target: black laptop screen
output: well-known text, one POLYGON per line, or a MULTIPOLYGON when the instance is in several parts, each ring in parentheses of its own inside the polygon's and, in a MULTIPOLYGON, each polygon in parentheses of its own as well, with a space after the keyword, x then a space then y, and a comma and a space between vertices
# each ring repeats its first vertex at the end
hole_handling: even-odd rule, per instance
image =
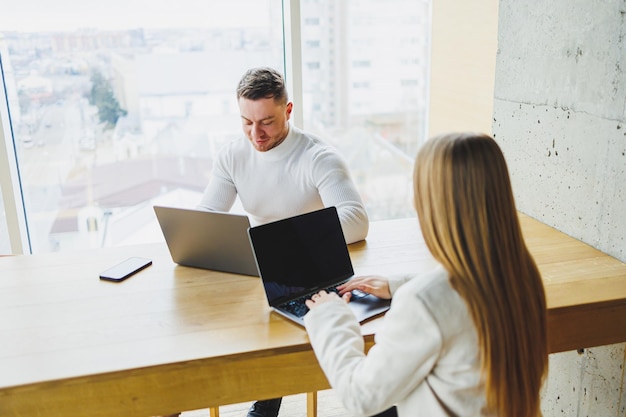
POLYGON ((351 277, 354 273, 346 243, 335 207, 328 207, 317 211, 250 228, 249 234, 259 270, 270 305, 275 305, 285 300, 351 277))

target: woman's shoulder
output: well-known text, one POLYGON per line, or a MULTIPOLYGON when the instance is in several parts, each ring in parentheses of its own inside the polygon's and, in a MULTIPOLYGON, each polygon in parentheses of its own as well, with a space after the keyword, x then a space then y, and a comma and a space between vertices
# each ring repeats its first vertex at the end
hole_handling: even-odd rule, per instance
POLYGON ((422 296, 424 296, 444 290, 449 286, 449 274, 442 265, 438 265, 429 270, 413 274, 412 278, 408 280, 398 289, 398 293, 408 292, 422 296))
POLYGON ((441 266, 437 266, 431 270, 417 275, 400 287, 394 296, 394 299, 407 297, 419 299, 430 311, 434 317, 442 315, 465 313, 466 309, 465 304, 458 292, 451 285, 448 272, 441 266))
POLYGON ((398 289, 398 294, 394 295, 394 300, 399 296, 404 299, 403 304, 409 298, 416 299, 422 304, 429 314, 437 324, 445 340, 461 335, 475 339, 474 325, 466 303, 458 292, 451 285, 448 272, 441 266, 431 271, 417 276, 398 289))

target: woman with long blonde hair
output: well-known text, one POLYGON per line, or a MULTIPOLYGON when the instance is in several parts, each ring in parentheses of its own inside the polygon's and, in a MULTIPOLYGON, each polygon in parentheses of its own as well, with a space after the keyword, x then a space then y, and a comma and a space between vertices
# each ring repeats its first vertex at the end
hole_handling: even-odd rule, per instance
POLYGON ((414 200, 421 230, 428 248, 439 265, 432 270, 400 277, 365 276, 355 278, 340 288, 343 300, 333 293, 320 292, 306 302, 311 311, 305 317, 306 328, 317 357, 332 387, 338 392, 347 410, 355 415, 372 415, 395 405, 399 416, 473 416, 540 417, 540 388, 547 370, 547 342, 545 293, 538 269, 523 240, 505 159, 496 142, 486 134, 456 133, 433 137, 423 145, 416 158, 414 170, 414 200), (360 327, 345 305, 354 289, 393 299, 382 328, 376 335, 376 344, 365 355, 360 327))

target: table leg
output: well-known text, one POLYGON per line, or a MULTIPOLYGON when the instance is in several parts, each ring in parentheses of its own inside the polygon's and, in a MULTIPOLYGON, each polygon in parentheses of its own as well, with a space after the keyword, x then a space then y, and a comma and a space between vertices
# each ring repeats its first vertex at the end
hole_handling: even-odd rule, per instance
POLYGON ((308 392, 307 395, 307 417, 317 417, 317 400, 318 402, 317 392, 308 392))
POLYGON ((219 417, 219 407, 212 407, 209 409, 210 413, 210 417, 219 417))

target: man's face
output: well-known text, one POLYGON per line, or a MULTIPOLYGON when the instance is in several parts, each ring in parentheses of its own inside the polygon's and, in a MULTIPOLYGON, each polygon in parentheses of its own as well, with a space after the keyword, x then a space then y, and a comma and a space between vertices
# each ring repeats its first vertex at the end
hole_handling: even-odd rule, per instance
POLYGON ((252 100, 241 97, 239 101, 240 112, 242 121, 243 131, 256 150, 261 152, 265 152, 279 145, 284 140, 288 133, 289 128, 288 123, 292 109, 293 104, 290 102, 285 105, 276 103, 273 98, 265 98, 257 100, 252 100))

